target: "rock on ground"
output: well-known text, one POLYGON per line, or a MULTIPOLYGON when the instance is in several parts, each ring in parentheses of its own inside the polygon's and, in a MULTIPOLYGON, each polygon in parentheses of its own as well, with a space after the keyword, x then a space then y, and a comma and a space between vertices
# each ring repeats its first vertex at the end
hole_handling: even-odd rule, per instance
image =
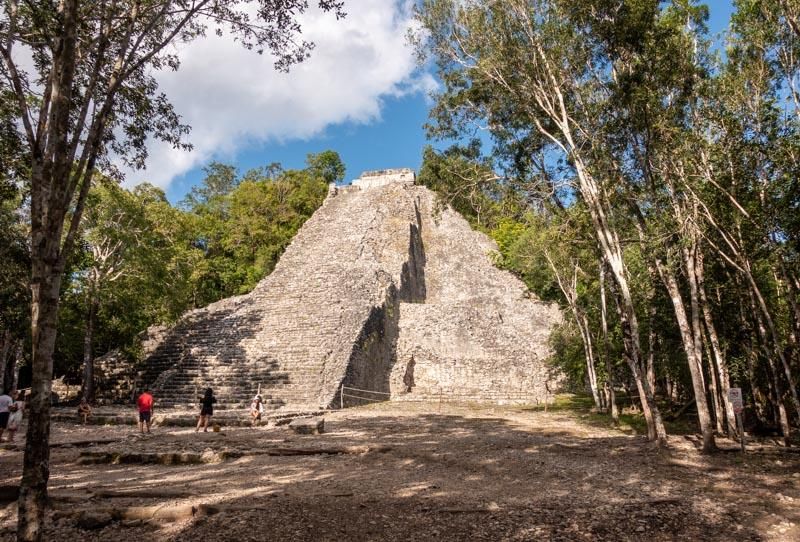
POLYGON ((313 418, 299 418, 290 422, 289 426, 296 434, 322 434, 324 431, 324 418, 320 417, 315 417, 313 418))

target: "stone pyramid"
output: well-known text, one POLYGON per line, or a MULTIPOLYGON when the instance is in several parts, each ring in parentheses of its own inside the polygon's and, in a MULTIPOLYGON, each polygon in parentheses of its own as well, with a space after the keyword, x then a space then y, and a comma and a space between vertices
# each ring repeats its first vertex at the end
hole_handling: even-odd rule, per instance
POLYGON ((299 231, 274 270, 249 294, 226 299, 186 314, 175 327, 152 329, 144 346, 145 360, 128 380, 135 388, 151 387, 161 404, 193 404, 204 387, 212 387, 221 403, 231 406, 245 404, 258 389, 273 408, 300 410, 345 406, 381 399, 435 399, 506 402, 537 402, 546 398, 548 377, 546 362, 550 330, 562 318, 557 308, 530 298, 522 281, 492 265, 490 254, 497 248, 487 236, 474 231, 460 215, 438 205, 434 192, 415 184, 412 170, 367 172, 349 186, 331 187, 324 203, 299 231))

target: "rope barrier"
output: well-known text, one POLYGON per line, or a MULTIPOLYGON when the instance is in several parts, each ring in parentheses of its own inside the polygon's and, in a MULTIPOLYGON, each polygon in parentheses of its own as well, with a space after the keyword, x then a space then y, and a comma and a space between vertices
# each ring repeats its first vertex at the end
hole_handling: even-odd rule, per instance
POLYGON ((392 395, 388 392, 384 392, 368 390, 345 386, 342 384, 339 391, 340 408, 344 408, 344 398, 347 397, 357 399, 360 401, 382 402, 389 398, 392 395), (385 398, 364 397, 362 396, 345 393, 345 390, 349 390, 364 393, 385 396, 385 398))
POLYGON ((383 392, 354 388, 352 387, 342 386, 342 389, 365 392, 369 393, 385 395, 392 395, 388 392, 383 392))
POLYGON ((355 398, 360 400, 378 402, 382 402, 385 400, 381 399, 369 398, 343 393, 342 392, 341 396, 346 397, 355 398))

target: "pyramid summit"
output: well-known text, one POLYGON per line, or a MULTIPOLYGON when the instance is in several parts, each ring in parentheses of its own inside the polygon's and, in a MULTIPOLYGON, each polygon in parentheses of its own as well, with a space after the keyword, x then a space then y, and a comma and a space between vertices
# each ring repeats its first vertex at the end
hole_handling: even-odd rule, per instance
POLYGON ((210 386, 223 404, 244 405, 258 388, 272 408, 313 409, 362 404, 363 398, 438 399, 502 402, 539 402, 546 398, 549 375, 545 362, 550 331, 562 318, 556 306, 532 299, 524 284, 510 273, 494 267, 490 257, 497 247, 486 235, 472 230, 466 220, 453 210, 441 206, 432 190, 414 184, 414 172, 408 168, 367 172, 348 186, 331 186, 325 202, 296 234, 272 273, 247 294, 225 299, 188 313, 172 328, 152 328, 143 344, 144 360, 116 386, 120 396, 149 386, 163 404, 195 404, 197 390, 210 386), (342 386, 375 393, 342 393, 342 386))

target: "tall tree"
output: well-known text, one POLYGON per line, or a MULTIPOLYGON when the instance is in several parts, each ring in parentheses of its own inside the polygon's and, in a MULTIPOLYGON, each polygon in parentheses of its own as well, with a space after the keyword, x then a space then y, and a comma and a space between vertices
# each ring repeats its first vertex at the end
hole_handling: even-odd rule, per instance
POLYGON ((582 7, 582 2, 531 0, 508 0, 486 3, 474 1, 428 0, 419 9, 420 26, 425 31, 418 34, 421 53, 434 56, 445 87, 433 112, 440 136, 458 136, 470 123, 485 122, 497 140, 524 144, 504 143, 508 149, 525 152, 530 156, 555 154, 568 164, 577 193, 585 203, 602 256, 608 264, 619 306, 629 367, 634 378, 647 423, 649 439, 666 443, 666 435, 660 413, 654 399, 654 391, 644 377, 639 321, 620 234, 610 198, 614 177, 593 163, 603 139, 593 137, 602 120, 603 87, 609 76, 609 58, 576 27, 572 12, 582 7))
MULTIPOLYGON (((156 222, 157 218, 152 216, 153 206, 158 205, 160 198, 143 185, 132 192, 123 189, 110 179, 102 179, 90 192, 87 208, 81 227, 82 248, 86 253, 86 260, 79 272, 75 273, 73 281, 78 283, 85 300, 85 320, 83 347, 83 397, 90 401, 94 394, 94 340, 98 314, 115 291, 108 289, 134 274, 142 282, 160 271, 161 276, 166 275, 164 268, 169 266, 173 252, 170 236, 156 222)), ((145 296, 148 289, 143 288, 140 295, 145 296)))
MULTIPOLYGON (((309 5, 306 0, 199 0, 193 1, 139 0, 88 2, 77 0, 32 3, 5 0, 0 18, 0 93, 13 96, 17 107, 18 125, 30 160, 31 184, 32 393, 19 504, 18 536, 20 540, 40 540, 47 496, 50 390, 60 288, 67 256, 72 251, 96 168, 112 169, 111 151, 134 166, 142 166, 146 157, 145 139, 150 135, 180 146, 187 129, 164 95, 158 93, 153 70, 178 68, 178 57, 167 46, 196 39, 204 34, 209 25, 232 32, 245 47, 272 52, 278 70, 307 58, 313 44, 295 39, 300 30, 299 16, 309 5), (33 59, 28 69, 24 58, 33 59)), ((318 0, 319 7, 343 16, 341 0, 318 0)))

